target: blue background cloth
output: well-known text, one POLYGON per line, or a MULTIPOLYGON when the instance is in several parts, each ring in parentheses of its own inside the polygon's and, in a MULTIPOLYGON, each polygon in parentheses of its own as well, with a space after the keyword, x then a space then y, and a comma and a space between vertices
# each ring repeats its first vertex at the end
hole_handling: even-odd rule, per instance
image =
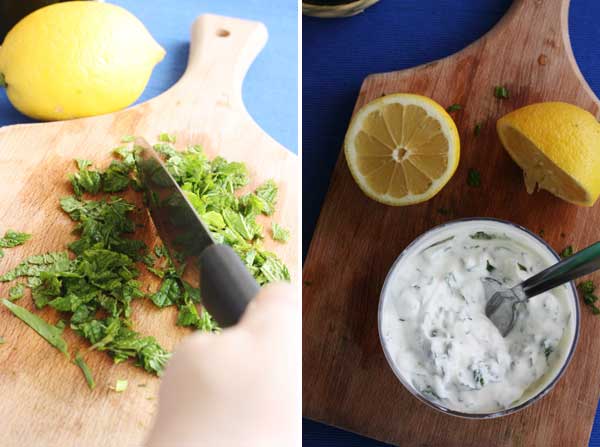
MULTIPOLYGON (((302 134, 303 160, 303 253, 308 248, 328 185, 330 176, 341 147, 343 139, 363 78, 369 74, 407 68, 449 55, 461 49, 488 31, 510 7, 511 0, 383 0, 362 14, 352 18, 329 20, 304 17, 302 30, 303 84, 302 100, 303 116, 302 134)), ((600 28, 597 24, 600 17, 600 3, 596 0, 572 0, 569 23, 572 44, 577 61, 585 77, 596 94, 600 95, 600 28)), ((371 447, 386 445, 310 421, 304 421, 304 447, 371 447)), ((597 415, 589 446, 600 447, 600 419, 597 415)))
MULTIPOLYGON (((298 104, 297 100, 298 68, 298 45, 297 34, 298 20, 296 0, 179 0, 175 1, 155 0, 110 0, 127 9, 139 18, 146 26, 154 37, 167 51, 166 57, 156 66, 148 85, 138 102, 143 102, 161 93, 175 83, 184 72, 187 62, 191 26, 195 18, 204 13, 211 13, 261 21, 266 25, 269 32, 269 40, 250 68, 243 86, 243 97, 248 111, 262 128, 284 146, 297 153, 298 104)), ((34 121, 18 113, 10 104, 4 92, 0 92, 0 126, 34 121)))

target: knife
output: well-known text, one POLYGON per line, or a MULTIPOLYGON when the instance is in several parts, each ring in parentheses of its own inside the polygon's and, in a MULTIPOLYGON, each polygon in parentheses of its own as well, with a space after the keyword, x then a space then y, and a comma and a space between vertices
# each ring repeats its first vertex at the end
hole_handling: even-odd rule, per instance
POLYGON ((227 245, 216 243, 208 229, 175 180, 168 171, 159 154, 141 137, 134 142, 140 149, 136 162, 152 219, 164 244, 171 254, 174 250, 183 248, 186 255, 190 255, 197 259, 200 278, 200 291, 203 306, 213 317, 221 327, 228 327, 237 324, 248 304, 258 293, 260 287, 236 253, 227 245))

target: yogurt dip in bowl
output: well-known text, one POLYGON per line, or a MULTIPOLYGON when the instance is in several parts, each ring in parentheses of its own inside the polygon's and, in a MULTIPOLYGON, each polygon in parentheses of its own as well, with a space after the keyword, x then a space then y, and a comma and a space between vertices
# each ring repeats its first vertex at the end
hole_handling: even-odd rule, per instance
POLYGON ((571 282, 530 299, 526 306, 520 306, 519 317, 512 331, 504 338, 485 314, 486 299, 499 287, 509 288, 560 260, 555 251, 543 240, 527 230, 510 222, 493 219, 463 219, 438 226, 420 236, 405 249, 390 269, 382 289, 379 306, 379 333, 386 359, 399 380, 413 395, 439 411, 468 418, 492 418, 513 413, 531 404, 549 392, 565 370, 575 349, 579 330, 579 307, 575 285, 571 282))

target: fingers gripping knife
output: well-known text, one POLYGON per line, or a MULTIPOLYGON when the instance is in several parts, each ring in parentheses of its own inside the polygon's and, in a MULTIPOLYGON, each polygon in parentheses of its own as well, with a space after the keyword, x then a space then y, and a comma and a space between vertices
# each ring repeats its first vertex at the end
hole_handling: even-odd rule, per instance
POLYGON ((137 157, 136 162, 153 221, 163 242, 172 253, 176 246, 183 248, 185 252, 197 258, 200 275, 200 291, 203 305, 222 328, 236 324, 244 312, 248 304, 256 295, 260 288, 238 256, 229 246, 216 243, 204 223, 162 161, 159 154, 143 139, 138 139, 135 144, 142 149, 137 157))

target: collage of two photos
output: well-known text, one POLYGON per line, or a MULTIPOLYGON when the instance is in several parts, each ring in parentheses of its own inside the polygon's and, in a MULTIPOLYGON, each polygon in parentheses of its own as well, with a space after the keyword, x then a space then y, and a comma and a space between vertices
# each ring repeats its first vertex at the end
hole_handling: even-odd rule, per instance
POLYGON ((600 4, 592 0, 280 0, 182 0, 175 2, 120 0, 0 0, 0 385, 0 447, 58 446, 239 447, 424 447, 600 446, 598 353, 600 242, 598 200, 600 193, 600 28, 600 4))
POLYGON ((4 88, 0 100, 0 328, 0 446, 268 446, 301 444, 301 351, 299 262, 298 51, 298 6, 296 1, 92 1, 1 1, 0 79, 4 88))

